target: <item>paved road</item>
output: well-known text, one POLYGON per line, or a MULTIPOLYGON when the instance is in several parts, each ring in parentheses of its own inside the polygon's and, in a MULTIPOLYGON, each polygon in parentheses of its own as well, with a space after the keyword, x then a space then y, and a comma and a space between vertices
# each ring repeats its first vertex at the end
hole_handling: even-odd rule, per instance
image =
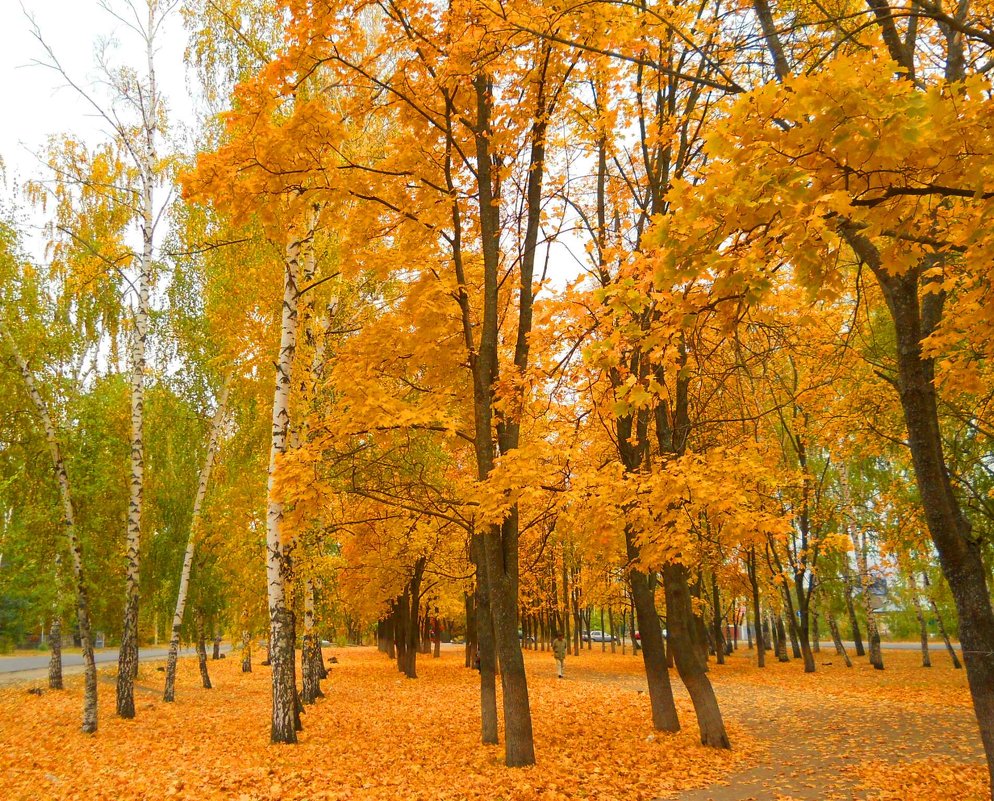
MULTIPOLYGON (((901 650, 920 651, 921 646, 919 642, 891 642, 881 641, 881 650, 901 650)), ((929 640, 929 652, 946 652, 945 645, 942 640, 935 641, 929 640)), ((854 652, 855 648, 854 642, 850 641, 842 641, 848 652, 854 652)), ((829 641, 821 643, 821 648, 824 649, 834 650, 834 643, 829 641)), ((953 647, 961 654, 959 643, 953 643, 953 647)), ((867 651, 869 646, 867 641, 864 639, 864 647, 867 651)))
MULTIPOLYGON (((14 681, 39 677, 41 670, 46 676, 50 656, 46 653, 34 656, 0 657, 0 675, 4 680, 14 681)), ((168 647, 139 648, 139 659, 143 662, 165 660, 168 654, 168 647)), ((63 671, 68 674, 79 672, 83 668, 82 654, 63 652, 63 671)), ((97 666, 117 663, 119 652, 115 649, 104 649, 93 654, 97 666)), ((180 656, 196 655, 195 648, 185 648, 180 650, 180 656)), ((222 643, 221 652, 230 652, 232 646, 222 643)), ((212 649, 212 642, 208 647, 209 654, 212 649)))

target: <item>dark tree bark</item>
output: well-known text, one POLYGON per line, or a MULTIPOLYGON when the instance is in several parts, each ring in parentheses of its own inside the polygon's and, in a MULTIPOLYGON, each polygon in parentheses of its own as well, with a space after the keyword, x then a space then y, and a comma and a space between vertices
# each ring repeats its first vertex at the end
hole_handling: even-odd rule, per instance
POLYGON ((197 651, 199 666, 203 689, 212 689, 212 685, 209 674, 207 664, 207 660, 206 637, 203 625, 201 622, 198 626, 196 651, 197 651))
POLYGON ((779 662, 789 662, 790 658, 787 651, 787 636, 783 620, 782 615, 778 614, 775 618, 774 622, 776 630, 776 654, 779 662))
POLYGON ((934 600, 930 599, 930 606, 936 618, 938 629, 953 663, 954 669, 961 669, 962 666, 955 649, 951 642, 941 615, 934 600))
POLYGON ((852 668, 852 663, 847 653, 844 645, 842 641, 838 626, 833 616, 829 616, 828 621, 836 651, 836 653, 844 658, 845 663, 848 668, 852 668))
POLYGON ((939 422, 933 358, 924 356, 921 342, 935 330, 942 318, 945 295, 939 286, 930 286, 919 296, 925 268, 934 265, 927 260, 916 268, 895 275, 887 271, 875 246, 866 236, 843 224, 840 230, 856 254, 873 272, 881 288, 894 324, 898 373, 897 389, 904 416, 915 475, 927 525, 956 605, 968 681, 986 755, 990 777, 994 783, 994 615, 979 540, 972 532, 954 492, 947 467, 939 422))
POLYGON ((713 572, 711 576, 712 594, 712 635, 714 642, 717 663, 722 666, 725 662, 725 647, 724 638, 722 630, 722 618, 720 594, 716 575, 713 572))
MULTIPOLYGON (((630 567, 629 572, 633 601, 637 615, 641 649, 648 687, 653 725, 657 731, 679 732, 680 727, 666 663, 666 654, 652 587, 648 576, 639 570, 630 567)), ((629 557, 631 562, 636 551, 632 536, 627 536, 629 557)))
POLYGON ((920 642, 922 657, 922 666, 929 669, 932 666, 929 652, 928 631, 926 620, 924 615, 921 601, 916 584, 913 572, 908 572, 908 578, 909 588, 911 592, 912 600, 919 626, 920 642))
POLYGON ((465 653, 465 667, 470 668, 474 667, 477 644, 476 625, 476 610, 474 598, 474 593, 466 592, 464 595, 464 601, 466 620, 465 653))
POLYGON ((673 649, 677 670, 691 697, 698 721, 702 744, 711 747, 726 749, 731 747, 712 686, 707 676, 706 662, 700 657, 700 650, 694 647, 690 634, 693 617, 687 567, 677 562, 672 562, 664 566, 663 575, 666 599, 668 636, 673 649))
POLYGON ((747 570, 752 591, 753 614, 755 623, 755 636, 757 656, 757 665, 761 668, 765 668, 765 661, 766 639, 764 634, 760 604, 760 594, 757 571, 755 546, 750 549, 747 559, 747 570))
POLYGON ((843 566, 844 594, 850 626, 855 652, 857 656, 864 656, 865 652, 854 604, 853 596, 852 573, 847 561, 843 566))
POLYGON ((482 535, 473 534, 472 553, 476 564, 477 578, 475 596, 476 620, 476 637, 478 645, 481 710, 481 738, 482 744, 499 744, 496 686, 496 655, 490 606, 486 585, 480 578, 484 568, 482 564, 482 535))

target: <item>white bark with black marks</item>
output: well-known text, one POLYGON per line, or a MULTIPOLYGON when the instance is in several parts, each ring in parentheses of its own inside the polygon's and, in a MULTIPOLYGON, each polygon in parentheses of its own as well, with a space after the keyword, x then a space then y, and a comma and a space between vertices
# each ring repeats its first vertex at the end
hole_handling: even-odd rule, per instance
POLYGON ((164 701, 170 702, 175 700, 175 678, 181 631, 189 586, 189 582, 200 524, 203 504, 216 456, 221 429, 226 415, 231 381, 231 373, 224 382, 210 429, 207 451, 201 469, 194 501, 189 534, 182 567, 171 631, 171 636, 167 661, 164 701))

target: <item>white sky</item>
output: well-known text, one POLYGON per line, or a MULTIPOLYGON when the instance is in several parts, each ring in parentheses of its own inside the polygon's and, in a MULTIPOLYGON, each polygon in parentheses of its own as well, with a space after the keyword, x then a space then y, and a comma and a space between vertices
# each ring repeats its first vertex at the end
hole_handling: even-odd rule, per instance
MULTIPOLYGON (((74 82, 91 90, 99 76, 95 58, 96 45, 102 38, 115 40, 113 64, 132 64, 143 73, 145 56, 138 37, 103 8, 99 0, 0 0, 0 156, 6 168, 0 182, 0 209, 17 208, 26 248, 35 259, 42 260, 44 246, 37 232, 42 221, 39 211, 29 209, 25 200, 17 197, 17 187, 27 179, 48 178, 45 167, 34 154, 43 152, 49 136, 68 133, 91 144, 106 139, 105 128, 93 110, 56 71, 33 63, 47 58, 44 50, 33 34, 29 14, 74 82)), ((162 30, 156 61, 157 80, 166 99, 171 137, 183 139, 183 129, 193 128, 196 107, 183 59, 186 37, 177 5, 162 30)), ((583 242, 567 231, 552 249, 550 278, 559 286, 578 274, 577 258, 584 259, 583 242)), ((129 14, 126 0, 105 0, 124 17, 129 14)), ((145 0, 134 0, 141 7, 145 0)))
MULTIPOLYGON (((142 70, 144 57, 134 34, 103 9, 97 0, 22 0, 0 0, 0 156, 6 165, 6 181, 0 192, 0 197, 9 203, 15 183, 44 175, 44 169, 32 153, 42 151, 48 136, 69 132, 90 142, 102 139, 100 122, 91 110, 55 71, 31 63, 46 58, 43 49, 34 37, 26 12, 34 17, 43 35, 73 79, 89 88, 97 75, 94 56, 96 42, 102 38, 112 38, 119 42, 114 52, 116 64, 131 63, 142 70)), ((156 63, 159 82, 167 101, 170 122, 182 124, 192 122, 193 110, 182 60, 186 37, 178 11, 174 11, 164 30, 156 63)), ((126 8, 122 0, 110 0, 123 15, 126 8)))

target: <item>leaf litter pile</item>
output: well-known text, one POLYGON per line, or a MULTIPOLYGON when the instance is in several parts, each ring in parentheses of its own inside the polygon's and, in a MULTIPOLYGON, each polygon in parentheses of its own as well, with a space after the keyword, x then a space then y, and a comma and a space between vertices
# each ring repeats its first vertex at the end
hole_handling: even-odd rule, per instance
POLYGON ((567 660, 567 679, 558 682, 550 654, 526 652, 538 765, 527 769, 505 769, 502 749, 478 744, 478 675, 463 666, 462 652, 444 651, 441 659, 418 658, 418 680, 403 679, 387 658, 372 648, 343 648, 324 688, 326 697, 306 709, 299 745, 275 747, 269 743, 269 670, 257 664, 251 674, 241 674, 238 658, 209 662, 215 689, 201 690, 195 659, 180 660, 175 704, 161 702, 161 674, 154 664, 141 667, 136 719, 128 722, 114 716, 113 684, 100 683, 100 730, 94 737, 80 733, 81 676, 70 677, 66 691, 31 695, 24 684, 0 689, 0 784, 4 801, 47 799, 171 799, 210 800, 484 799, 488 801, 690 799, 872 799, 882 801, 989 798, 976 724, 971 720, 964 674, 942 665, 923 671, 912 653, 886 653, 887 670, 878 673, 861 661, 849 672, 823 654, 816 675, 804 675, 798 662, 755 669, 745 649, 710 671, 728 722, 734 750, 726 753, 699 746, 691 706, 676 677, 672 676, 684 730, 675 736, 652 733, 640 658, 592 651, 567 660), (754 795, 725 794, 755 786, 754 795))

